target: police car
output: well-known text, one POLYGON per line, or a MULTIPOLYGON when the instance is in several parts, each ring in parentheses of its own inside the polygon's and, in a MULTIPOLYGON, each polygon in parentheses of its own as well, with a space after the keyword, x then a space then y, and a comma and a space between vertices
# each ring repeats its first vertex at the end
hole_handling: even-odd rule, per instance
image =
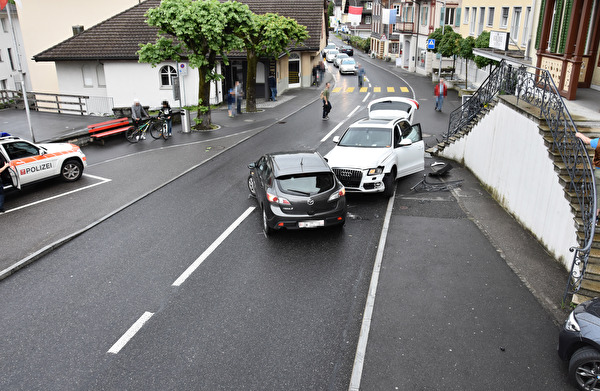
MULTIPOLYGON (((82 176, 84 168, 87 164, 85 156, 78 146, 66 143, 36 144, 14 136, 0 137, 0 166, 8 161, 10 165, 9 173, 13 187, 20 188, 24 185, 55 177, 61 177, 64 181, 71 182, 78 180, 82 176)), ((4 185, 10 185, 8 177, 4 176, 4 185)))

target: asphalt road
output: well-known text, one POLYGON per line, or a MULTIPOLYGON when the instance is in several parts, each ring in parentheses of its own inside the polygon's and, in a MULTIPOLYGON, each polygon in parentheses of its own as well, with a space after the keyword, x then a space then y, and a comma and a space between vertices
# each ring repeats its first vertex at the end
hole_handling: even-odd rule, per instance
MULTIPOLYGON (((383 197, 348 196, 349 219, 344 229, 282 232, 267 240, 261 232, 260 217, 246 188, 247 164, 267 151, 313 149, 326 153, 332 146, 331 137, 342 132, 345 124, 365 115, 365 95, 332 95, 333 110, 328 121, 320 120, 321 102, 306 100, 307 106, 296 104, 255 117, 246 113, 219 134, 176 135, 170 147, 149 142, 132 145, 117 143, 83 148, 90 162, 88 176, 76 184, 47 183, 9 197, 11 212, 1 218, 12 223, 11 232, 27 236, 27 222, 46 235, 49 243, 121 208, 118 212, 0 283, 0 326, 5 337, 0 342, 0 390, 239 389, 344 390, 349 388, 368 290, 378 252, 383 252, 380 277, 361 380, 360 389, 453 390, 495 388, 566 390, 565 369, 555 353, 557 325, 467 212, 470 203, 490 200, 466 170, 456 167, 452 178, 466 179, 462 187, 454 192, 417 193, 410 190, 422 174, 399 180, 385 248, 379 246, 388 203, 383 197), (38 204, 29 205, 40 198, 102 182, 95 186, 38 204), (140 328, 122 345, 123 337, 136 323, 140 328)), ((415 116, 430 141, 443 132, 445 113, 435 113, 428 85, 410 74, 400 79, 375 65, 365 66, 372 85, 409 85, 422 108, 415 116)), ((351 86, 357 78, 337 76, 336 86, 351 86)), ((449 96, 444 108, 458 105, 458 97, 449 96)), ((8 249, 23 247, 7 235, 8 249)))

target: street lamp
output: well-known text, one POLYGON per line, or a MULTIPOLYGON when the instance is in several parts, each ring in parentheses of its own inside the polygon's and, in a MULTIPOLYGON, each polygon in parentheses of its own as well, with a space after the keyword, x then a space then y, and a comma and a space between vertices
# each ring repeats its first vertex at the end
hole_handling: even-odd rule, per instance
MULTIPOLYGON (((440 45, 441 47, 441 42, 444 36, 445 20, 445 1, 438 0, 437 2, 438 2, 442 4, 442 8, 440 12, 441 14, 442 33, 442 37, 440 40, 440 45)), ((438 80, 441 79, 441 73, 442 55, 441 50, 438 50, 439 56, 439 63, 438 76, 438 80)))

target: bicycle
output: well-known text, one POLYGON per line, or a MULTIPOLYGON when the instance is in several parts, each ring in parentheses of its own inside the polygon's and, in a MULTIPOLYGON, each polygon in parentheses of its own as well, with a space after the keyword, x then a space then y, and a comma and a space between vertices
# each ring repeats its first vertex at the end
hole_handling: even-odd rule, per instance
POLYGON ((161 137, 166 140, 169 138, 167 121, 166 119, 161 117, 157 117, 157 121, 151 125, 150 132, 151 136, 155 139, 161 138, 161 137))
POLYGON ((137 127, 133 126, 125 132, 125 136, 128 141, 132 143, 137 143, 140 139, 144 139, 144 135, 149 131, 151 136, 155 139, 162 137, 167 140, 168 134, 163 130, 166 129, 166 124, 163 124, 157 121, 157 117, 150 117, 137 127))

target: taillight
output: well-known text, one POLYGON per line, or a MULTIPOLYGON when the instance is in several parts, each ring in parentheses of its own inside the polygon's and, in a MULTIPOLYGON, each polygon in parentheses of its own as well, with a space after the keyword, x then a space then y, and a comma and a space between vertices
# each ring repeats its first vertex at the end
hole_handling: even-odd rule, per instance
POLYGON ((267 192, 266 194, 267 194, 268 201, 272 203, 276 203, 286 205, 291 205, 289 201, 288 200, 284 198, 280 198, 273 194, 267 192))
POLYGON ((332 201, 336 200, 345 195, 345 187, 343 187, 329 197, 328 201, 332 201))

